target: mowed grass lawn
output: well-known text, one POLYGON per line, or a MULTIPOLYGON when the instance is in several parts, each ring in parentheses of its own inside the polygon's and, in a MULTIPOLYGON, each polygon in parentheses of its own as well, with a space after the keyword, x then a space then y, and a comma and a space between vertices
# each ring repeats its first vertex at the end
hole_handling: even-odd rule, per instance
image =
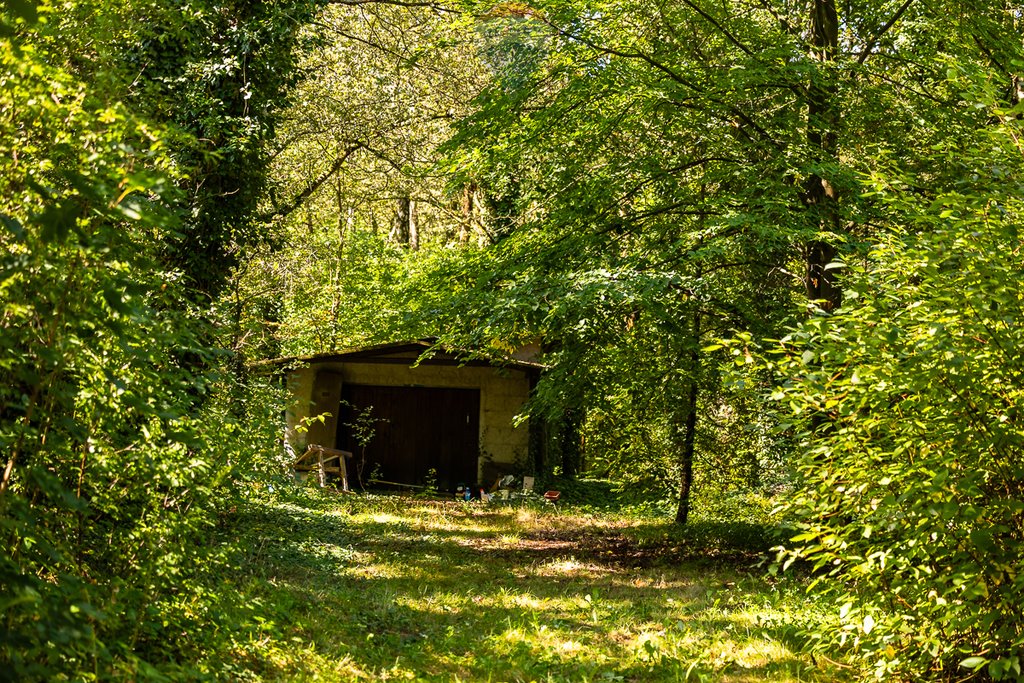
POLYGON ((498 506, 407 497, 309 492, 265 499, 233 514, 229 526, 239 533, 243 550, 225 587, 253 625, 246 636, 231 636, 225 674, 237 680, 328 681, 379 680, 468 681, 830 681, 842 678, 842 669, 797 653, 801 627, 820 617, 799 579, 769 579, 756 567, 759 528, 699 521, 683 532, 662 520, 543 506, 498 506))

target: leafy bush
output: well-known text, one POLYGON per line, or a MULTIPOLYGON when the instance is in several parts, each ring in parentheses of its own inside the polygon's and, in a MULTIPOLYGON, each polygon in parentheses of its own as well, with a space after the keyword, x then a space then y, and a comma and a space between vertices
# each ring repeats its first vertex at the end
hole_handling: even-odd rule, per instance
MULTIPOLYGON (((720 508, 749 494, 756 498, 768 499, 775 491, 788 485, 789 471, 786 459, 791 445, 773 429, 778 417, 756 401, 763 379, 754 376, 745 367, 742 380, 749 386, 758 387, 755 391, 729 386, 714 392, 708 391, 706 400, 701 402, 696 434, 696 446, 692 502, 695 513, 720 508)), ((673 442, 674 426, 671 413, 663 407, 623 398, 612 410, 599 407, 589 411, 583 426, 588 470, 614 478, 618 483, 619 503, 647 503, 653 509, 671 510, 677 504, 680 473, 678 445, 673 442)), ((737 386, 741 380, 729 378, 737 386)))
POLYGON ((16 680, 97 680, 197 676, 211 619, 205 572, 218 565, 222 551, 212 540, 220 503, 226 502, 240 468, 252 473, 255 462, 276 438, 273 389, 217 373, 227 355, 212 348, 217 332, 210 328, 180 272, 169 266, 168 245, 180 237, 182 196, 174 187, 181 178, 167 141, 174 136, 114 99, 104 88, 65 66, 53 30, 53 6, 31 2, 8 4, 18 15, 0 14, 0 144, 3 170, 0 179, 0 476, 0 671, 16 680))
POLYGON ((822 647, 845 645, 876 675, 961 680, 972 673, 997 679, 1020 678, 1024 643, 1024 573, 1024 414, 1024 354, 1019 331, 1024 322, 1020 230, 1024 213, 1024 171, 1021 122, 981 95, 978 106, 991 107, 997 124, 977 133, 973 149, 935 149, 936 165, 949 171, 950 184, 925 201, 917 191, 928 179, 885 173, 872 178, 868 191, 882 202, 895 229, 858 264, 848 264, 846 305, 833 316, 815 317, 784 341, 785 359, 779 365, 794 380, 776 393, 794 410, 806 449, 801 465, 802 487, 788 507, 801 524, 785 562, 808 559, 821 575, 817 587, 835 600, 837 628, 815 634, 822 647))

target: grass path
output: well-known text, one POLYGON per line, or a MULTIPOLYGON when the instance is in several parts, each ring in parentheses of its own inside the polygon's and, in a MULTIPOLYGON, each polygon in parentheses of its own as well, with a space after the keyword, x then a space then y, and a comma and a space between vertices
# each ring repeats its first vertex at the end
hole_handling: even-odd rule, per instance
POLYGON ((239 603, 257 616, 248 640, 233 642, 236 679, 306 681, 395 680, 452 681, 829 681, 838 679, 837 670, 816 668, 808 657, 794 653, 799 624, 818 617, 795 582, 769 582, 750 569, 751 557, 743 550, 716 543, 715 530, 681 535, 662 522, 606 515, 401 498, 311 495, 301 501, 269 500, 240 512, 231 525, 242 529, 245 551, 231 587, 239 603))

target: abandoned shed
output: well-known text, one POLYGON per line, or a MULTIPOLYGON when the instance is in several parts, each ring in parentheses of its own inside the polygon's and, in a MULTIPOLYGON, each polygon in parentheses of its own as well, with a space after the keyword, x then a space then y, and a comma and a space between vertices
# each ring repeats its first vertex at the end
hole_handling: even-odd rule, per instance
POLYGON ((527 360, 511 359, 498 363, 435 350, 423 357, 433 343, 423 340, 366 347, 337 353, 290 359, 296 367, 288 372, 288 384, 294 398, 286 416, 286 438, 298 454, 312 444, 353 452, 348 478, 414 485, 423 484, 434 469, 439 487, 446 490, 460 483, 488 482, 526 462, 530 442, 528 425, 515 424, 542 366, 527 360))

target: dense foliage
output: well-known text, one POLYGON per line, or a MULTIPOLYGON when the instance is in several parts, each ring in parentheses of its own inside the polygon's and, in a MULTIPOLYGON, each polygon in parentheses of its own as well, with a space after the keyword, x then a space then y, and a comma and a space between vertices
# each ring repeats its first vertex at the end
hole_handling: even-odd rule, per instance
POLYGON ((248 362, 428 335, 494 357, 532 346, 548 366, 529 407, 535 450, 522 467, 545 475, 599 473, 638 497, 672 502, 679 523, 713 502, 730 515, 782 493, 798 533, 779 560, 811 568, 821 595, 834 603, 834 625, 809 634, 820 650, 849 657, 867 676, 941 679, 1021 677, 1022 521, 1019 347, 1024 95, 1024 8, 1004 1, 920 2, 569 0, 451 5, 368 0, 10 1, 0 17, 0 466, 1 673, 28 680, 203 676, 210 634, 231 632, 201 578, 227 556, 211 539, 242 482, 275 466, 277 390, 249 377, 248 362))
POLYGON ((1007 107, 990 83, 952 69, 948 79, 964 93, 963 105, 985 110, 992 118, 967 147, 940 144, 926 153, 946 168, 950 182, 926 198, 913 191, 921 176, 879 172, 866 187, 898 226, 873 245, 864 260, 848 264, 846 304, 835 316, 813 319, 784 341, 788 360, 779 368, 790 379, 777 395, 790 405, 805 438, 801 486, 789 509, 802 521, 791 558, 808 558, 822 574, 819 587, 837 602, 840 629, 821 634, 823 647, 849 646, 879 676, 958 678, 974 670, 998 680, 1020 678, 1024 628, 1018 616, 1024 588, 1019 569, 1024 559, 1024 471, 1021 456, 1022 355, 1018 336, 1022 313, 1020 261, 1024 167, 1020 106, 1007 107))
MULTIPOLYGON (((1020 676, 1019 547, 1022 515, 1015 425, 1017 275, 1022 43, 1020 7, 995 4, 805 3, 692 3, 549 2, 506 6, 496 20, 533 28, 513 34, 532 48, 498 74, 451 146, 459 173, 476 176, 501 199, 505 230, 499 244, 465 270, 470 340, 544 339, 552 367, 537 402, 587 409, 588 438, 617 477, 679 478, 679 521, 685 521, 694 464, 710 466, 703 480, 728 481, 743 458, 714 462, 706 445, 695 454, 700 424, 737 411, 721 375, 719 335, 748 341, 728 345, 743 365, 754 366, 750 340, 794 324, 787 294, 802 284, 812 317, 792 334, 796 364, 770 366, 798 411, 797 477, 789 510, 803 526, 793 556, 812 556, 844 628, 817 633, 828 648, 847 646, 879 675, 949 678, 977 673, 998 678, 1020 676)), ((755 459, 768 463, 779 442, 769 440, 755 459)), ((767 412, 784 438, 793 421, 767 412)))
MULTIPOLYGON (((581 469, 611 476, 643 496, 676 500, 678 521, 686 521, 692 495, 738 501, 737 491, 787 492, 802 530, 792 556, 815 556, 845 628, 818 634, 824 647, 849 646, 882 676, 1014 675, 1019 642, 1012 574, 971 584, 985 569, 956 556, 975 546, 1005 554, 996 566, 1013 566, 1019 516, 1013 459, 1005 434, 986 452, 987 414, 1003 426, 1014 422, 968 392, 944 393, 931 360, 938 354, 1006 407, 1016 400, 989 373, 1014 367, 1010 338, 995 343, 992 330, 1012 330, 1017 178, 1022 51, 1019 6, 1003 3, 676 2, 555 1, 468 5, 474 33, 442 38, 442 46, 479 60, 460 74, 481 89, 469 103, 460 93, 452 128, 395 127, 395 110, 379 101, 380 72, 394 68, 393 89, 417 116, 438 99, 418 89, 451 64, 431 52, 426 11, 405 28, 407 52, 381 26, 399 27, 391 10, 359 8, 357 24, 341 24, 348 53, 322 73, 333 82, 367 64, 379 80, 342 83, 347 100, 317 99, 316 145, 291 151, 321 173, 340 171, 290 233, 302 255, 276 271, 288 272, 280 338, 295 350, 325 350, 354 340, 429 332, 449 344, 500 355, 526 343, 539 346, 550 369, 538 387, 530 415, 547 423, 547 453, 524 466, 571 475, 581 469), (478 247, 455 238, 467 213, 432 214, 428 239, 384 228, 382 202, 392 202, 396 225, 408 225, 400 185, 441 206, 472 191, 482 235, 478 247), (947 483, 967 470, 1006 491, 1006 504, 983 509, 947 483), (384 174, 370 176, 353 122, 380 141, 395 131, 384 174), (783 336, 793 363, 756 363, 757 338, 783 336), (375 187, 369 215, 348 208, 366 187, 375 187), (970 273, 990 283, 963 309, 970 273), (760 392, 780 381, 788 403, 765 403, 760 392), (447 174, 448 195, 422 183, 434 173, 447 174), (373 101, 384 114, 364 124, 362 103, 373 101), (981 628, 967 616, 988 614, 999 627, 981 628), (910 502, 937 518, 919 525, 910 502), (732 352, 742 372, 722 368, 732 352), (914 401, 928 409, 908 419, 914 401), (867 495, 881 485, 890 495, 867 495)), ((993 496, 967 478, 963 494, 993 496)))
POLYGON ((452 9, 357 2, 329 4, 301 34, 308 46, 298 66, 306 77, 295 89, 272 147, 271 181, 257 217, 273 239, 240 264, 233 277, 245 341, 238 350, 249 358, 317 353, 369 342, 388 342, 436 333, 436 324, 423 323, 410 314, 420 296, 419 274, 433 256, 487 240, 477 190, 470 185, 447 188, 448 177, 437 169, 437 147, 450 136, 452 122, 463 116, 483 77, 465 21, 452 9))
POLYGON ((222 372, 226 357, 215 345, 220 333, 209 326, 208 296, 219 290, 252 200, 238 189, 258 193, 260 142, 290 75, 294 24, 229 3, 20 3, 8 3, 0 38, 0 144, 3 148, 0 182, 0 292, 0 442, 4 456, 0 495, 0 657, 4 675, 20 680, 141 678, 200 670, 211 622, 210 604, 196 580, 219 553, 210 542, 219 500, 258 466, 276 439, 272 399, 266 394, 244 408, 238 400, 267 392, 222 372), (247 87, 262 96, 250 108, 247 87))

